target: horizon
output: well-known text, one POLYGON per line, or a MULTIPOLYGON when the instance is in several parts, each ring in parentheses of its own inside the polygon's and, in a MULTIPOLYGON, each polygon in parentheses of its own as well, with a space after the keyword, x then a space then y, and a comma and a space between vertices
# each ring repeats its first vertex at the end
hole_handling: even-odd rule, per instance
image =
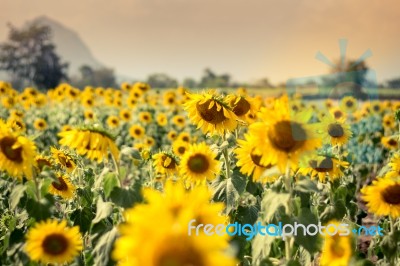
MULTIPOLYGON (((209 5, 193 1, 189 3, 179 0, 174 0, 169 2, 136 0, 130 2, 116 1, 112 10, 103 4, 107 1, 88 1, 81 4, 79 11, 75 10, 70 1, 54 3, 48 0, 41 0, 34 3, 5 0, 3 4, 8 15, 0 18, 0 41, 6 40, 8 30, 5 23, 9 22, 18 27, 40 16, 45 16, 76 32, 89 48, 94 57, 105 66, 113 68, 118 75, 141 80, 154 73, 164 73, 180 81, 188 77, 199 79, 205 68, 209 68, 219 74, 228 73, 238 82, 252 82, 266 77, 274 84, 285 82, 289 79, 327 74, 330 67, 314 58, 318 51, 334 62, 340 57, 338 40, 344 38, 348 40, 347 59, 356 59, 370 48, 373 55, 366 60, 367 65, 376 71, 378 81, 383 82, 400 76, 400 54, 396 51, 400 44, 400 30, 396 26, 400 20, 399 11, 390 4, 383 5, 378 1, 373 1, 367 5, 358 0, 359 6, 353 2, 349 4, 344 1, 336 2, 334 6, 330 1, 323 1, 317 4, 304 0, 302 5, 291 5, 289 1, 261 1, 253 0, 251 5, 235 1, 229 3, 225 0, 209 5), (240 19, 243 13, 252 15, 240 19), (91 11, 96 2, 96 13, 91 11)), ((399 5, 396 1, 386 1, 390 2, 399 5)))

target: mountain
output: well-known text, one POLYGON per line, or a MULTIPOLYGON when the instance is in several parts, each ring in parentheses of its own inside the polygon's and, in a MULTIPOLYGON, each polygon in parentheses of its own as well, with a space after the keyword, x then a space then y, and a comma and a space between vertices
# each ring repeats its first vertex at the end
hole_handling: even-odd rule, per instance
POLYGON ((99 68, 104 66, 95 58, 90 50, 80 37, 74 30, 70 29, 58 22, 45 16, 41 16, 30 21, 26 24, 37 23, 51 27, 52 33, 52 40, 56 47, 56 51, 60 56, 63 62, 68 62, 69 64, 68 75, 75 75, 79 73, 79 68, 83 65, 88 65, 94 68, 99 68))

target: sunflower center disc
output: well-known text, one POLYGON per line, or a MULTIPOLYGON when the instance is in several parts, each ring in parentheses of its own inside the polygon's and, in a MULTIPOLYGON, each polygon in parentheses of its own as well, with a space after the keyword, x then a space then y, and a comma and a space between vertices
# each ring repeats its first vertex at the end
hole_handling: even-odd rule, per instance
POLYGON ((9 136, 2 138, 0 141, 0 147, 3 154, 10 160, 14 162, 20 163, 23 161, 22 156, 22 147, 19 147, 15 149, 14 149, 11 147, 15 144, 16 140, 14 137, 7 137, 9 136))
POLYGON ((245 99, 241 97, 239 101, 234 107, 232 110, 237 116, 241 116, 246 114, 250 109, 250 105, 245 99))
POLYGON ((342 126, 339 124, 330 124, 328 127, 328 134, 332 137, 338 138, 343 136, 344 135, 344 131, 342 126))
POLYGON ((388 143, 390 146, 394 146, 397 145, 397 141, 393 139, 390 139, 388 142, 388 143))
POLYGON ((221 123, 226 120, 225 115, 224 117, 223 106, 218 112, 216 104, 216 102, 211 109, 208 108, 212 100, 207 100, 206 102, 202 104, 198 104, 197 102, 196 106, 197 110, 202 118, 203 119, 207 122, 215 125, 221 123))
POLYGON ((333 160, 330 158, 325 158, 318 164, 319 163, 315 160, 310 161, 309 163, 310 165, 315 171, 320 172, 327 172, 333 169, 333 160))
POLYGON ((68 190, 68 187, 66 183, 63 178, 59 177, 58 179, 58 183, 54 181, 52 183, 53 187, 60 191, 64 191, 68 190))
POLYGON ((174 169, 176 165, 174 159, 171 158, 170 157, 164 156, 162 158, 163 163, 162 164, 164 168, 169 169, 174 169), (170 163, 169 161, 169 163, 166 163, 166 160, 169 158, 170 158, 170 163))
POLYGON ((346 104, 346 106, 350 108, 353 107, 353 102, 351 101, 347 101, 346 104))
POLYGON ((209 167, 209 163, 207 159, 204 155, 200 154, 199 154, 192 156, 188 161, 188 166, 190 170, 196 173, 203 173, 207 171, 209 167))
POLYGON ((180 154, 184 154, 186 150, 185 147, 180 147, 179 146, 178 151, 180 154))
POLYGON ((190 244, 183 246, 185 244, 181 243, 178 247, 173 245, 169 248, 160 254, 156 261, 155 266, 178 266, 182 265, 193 266, 205 266, 206 264, 201 254, 194 248, 190 244))
POLYGON ((396 184, 385 189, 382 193, 382 194, 384 201, 388 203, 388 204, 392 204, 395 205, 400 204, 400 184, 396 184))
POLYGON ((268 137, 274 146, 279 149, 283 151, 288 152, 292 151, 297 148, 298 148, 303 144, 306 139, 307 135, 305 130, 300 124, 296 122, 284 121, 280 121, 275 124, 268 132, 268 137))
POLYGON ((341 118, 343 115, 344 114, 340 111, 335 111, 334 113, 334 117, 337 119, 341 118))
POLYGON ((63 253, 67 250, 68 246, 68 242, 64 235, 58 234, 52 234, 47 236, 44 240, 42 244, 44 251, 48 254, 54 255, 58 255, 63 253))

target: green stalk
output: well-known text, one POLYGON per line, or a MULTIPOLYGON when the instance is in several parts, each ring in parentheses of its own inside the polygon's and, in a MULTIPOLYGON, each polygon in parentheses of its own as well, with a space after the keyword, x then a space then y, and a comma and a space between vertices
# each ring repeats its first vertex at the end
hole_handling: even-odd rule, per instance
MULTIPOLYGON (((230 161, 228 151, 228 145, 225 149, 224 147, 223 154, 226 167, 226 177, 227 179, 231 178, 230 169, 230 161)), ((224 133, 223 138, 223 140, 226 141, 226 137, 224 133)))
POLYGON ((111 156, 115 167, 115 170, 116 172, 119 185, 119 187, 122 187, 122 183, 120 175, 120 170, 119 165, 116 160, 116 159, 112 153, 111 152, 111 156))
MULTIPOLYGON (((286 189, 289 194, 288 207, 286 210, 286 214, 289 216, 290 216, 292 211, 291 207, 292 193, 293 193, 291 180, 290 171, 290 163, 287 163, 286 171, 284 180, 285 186, 286 189)), ((294 243, 290 240, 292 240, 292 237, 287 236, 285 240, 285 257, 287 262, 289 262, 291 258, 292 244, 294 243)))

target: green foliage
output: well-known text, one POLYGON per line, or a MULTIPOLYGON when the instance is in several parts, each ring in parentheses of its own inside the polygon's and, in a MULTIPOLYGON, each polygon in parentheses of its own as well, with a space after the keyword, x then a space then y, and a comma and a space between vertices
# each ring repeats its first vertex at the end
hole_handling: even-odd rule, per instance
POLYGON ((34 84, 41 89, 47 89, 56 87, 62 79, 67 79, 66 71, 68 64, 60 62, 60 57, 56 54, 54 44, 50 41, 51 31, 49 27, 34 23, 23 29, 18 29, 10 24, 9 40, 0 45, 0 70, 4 70, 10 73, 21 81, 26 81, 30 84, 34 84))

